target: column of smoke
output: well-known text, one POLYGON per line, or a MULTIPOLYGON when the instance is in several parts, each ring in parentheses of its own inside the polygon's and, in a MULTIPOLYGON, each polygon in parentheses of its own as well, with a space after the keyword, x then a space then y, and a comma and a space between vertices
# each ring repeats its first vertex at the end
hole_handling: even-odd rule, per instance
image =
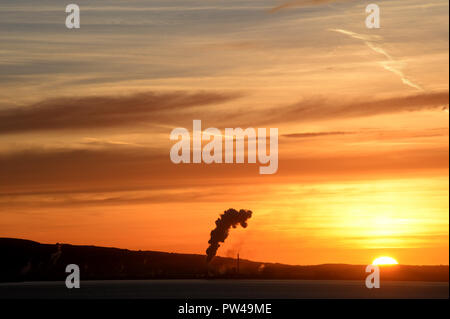
POLYGON ((220 246, 220 242, 224 243, 229 234, 230 227, 236 228, 239 223, 243 228, 247 228, 247 220, 252 216, 252 212, 248 210, 242 210, 238 211, 234 209, 230 209, 221 214, 215 223, 217 227, 211 231, 211 236, 208 242, 209 246, 206 251, 207 259, 208 264, 216 254, 218 249, 220 246))

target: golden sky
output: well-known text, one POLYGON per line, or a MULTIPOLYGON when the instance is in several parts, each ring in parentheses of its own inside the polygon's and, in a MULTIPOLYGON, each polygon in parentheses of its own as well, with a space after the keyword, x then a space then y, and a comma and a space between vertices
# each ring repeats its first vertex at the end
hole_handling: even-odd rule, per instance
POLYGON ((0 237, 24 238, 49 243, 60 242, 203 254, 216 217, 228 208, 249 209, 254 212, 247 229, 235 229, 217 254, 232 257, 239 251, 242 258, 296 264, 344 263, 367 264, 380 255, 392 256, 402 264, 449 264, 449 128, 448 105, 449 29, 448 0, 401 0, 375 1, 381 8, 381 29, 366 29, 364 1, 192 0, 76 1, 81 9, 81 29, 69 30, 65 27, 65 8, 56 0, 41 1, 39 6, 30 0, 0 1, 0 237), (258 175, 258 166, 246 164, 176 165, 169 160, 171 130, 179 126, 192 130, 192 120, 202 120, 203 127, 279 128, 279 168, 276 175, 258 175))

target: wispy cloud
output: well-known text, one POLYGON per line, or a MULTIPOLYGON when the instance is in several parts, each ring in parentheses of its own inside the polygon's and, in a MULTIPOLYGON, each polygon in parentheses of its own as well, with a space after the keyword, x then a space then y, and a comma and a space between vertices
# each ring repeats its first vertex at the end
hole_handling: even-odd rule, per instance
POLYGON ((283 137, 292 138, 311 138, 327 136, 350 135, 355 134, 357 133, 355 132, 342 132, 337 131, 333 132, 310 132, 300 133, 284 134, 283 137))
POLYGON ((387 98, 374 100, 366 99, 360 99, 352 101, 345 101, 341 99, 338 101, 325 98, 313 98, 305 99, 290 105, 279 107, 275 111, 271 109, 264 113, 260 113, 259 121, 265 124, 272 123, 299 122, 309 122, 332 119, 353 118, 408 112, 431 111, 444 111, 448 109, 449 101, 449 91, 444 92, 440 92, 420 93, 411 95, 391 97, 387 98))
MULTIPOLYGON (((234 185, 238 180, 240 185, 247 183, 261 183, 254 165, 250 164, 234 165, 174 165, 170 160, 165 149, 145 149, 138 147, 119 147, 115 146, 101 149, 31 149, 7 153, 0 153, 0 195, 56 193, 127 191, 142 189, 171 189, 186 188, 186 180, 190 187, 213 185, 219 186, 234 185)), ((304 153, 295 155, 281 154, 280 161, 280 169, 277 175, 273 177, 273 182, 282 182, 285 177, 299 176, 331 179, 350 178, 360 179, 364 176, 387 174, 391 177, 394 170, 399 177, 406 172, 448 170, 448 145, 434 147, 386 150, 375 149, 369 152, 362 151, 357 154, 348 154, 344 152, 333 154, 304 153)))
POLYGON ((348 36, 355 39, 361 40, 373 51, 382 55, 387 59, 379 63, 384 69, 393 73, 397 75, 401 79, 402 83, 417 90, 424 91, 424 89, 419 85, 408 79, 406 75, 401 70, 401 66, 400 62, 395 59, 378 43, 381 39, 380 37, 376 36, 371 36, 363 35, 349 31, 341 29, 330 29, 330 31, 337 32, 348 36))
MULTIPOLYGON (((354 118, 385 114, 431 110, 448 110, 449 92, 427 92, 404 96, 397 96, 381 99, 358 99, 346 100, 342 98, 337 100, 321 97, 307 97, 296 103, 262 109, 212 108, 222 103, 233 101, 244 95, 241 93, 185 93, 181 92, 157 93, 145 93, 136 95, 60 98, 46 100, 26 106, 0 110, 0 133, 9 134, 21 133, 70 131, 86 129, 107 129, 123 127, 162 128, 172 129, 174 125, 191 125, 194 118, 200 118, 205 121, 205 125, 216 127, 226 127, 268 125, 293 122, 310 122, 331 119, 354 118)), ((104 140, 86 140, 85 143, 93 145, 118 144, 125 145, 124 141, 104 140)))
POLYGON ((275 13, 281 10, 289 8, 298 7, 304 7, 321 5, 338 2, 344 2, 353 1, 351 0, 293 0, 295 1, 291 1, 285 2, 269 10, 270 13, 275 13))
POLYGON ((149 92, 132 95, 122 96, 102 96, 86 97, 58 98, 46 100, 20 108, 12 108, 0 111, 0 133, 11 133, 41 131, 70 130, 92 128, 106 128, 131 125, 158 123, 170 121, 175 113, 179 115, 187 112, 195 107, 203 107, 226 102, 238 98, 240 94, 230 93, 210 93, 206 92, 194 93, 176 92, 162 93, 149 92))

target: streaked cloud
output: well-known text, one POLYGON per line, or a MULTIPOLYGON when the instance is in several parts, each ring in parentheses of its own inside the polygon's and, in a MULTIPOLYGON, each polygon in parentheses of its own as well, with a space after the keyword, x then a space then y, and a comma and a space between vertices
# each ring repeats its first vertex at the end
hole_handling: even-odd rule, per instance
POLYGON ((346 135, 357 134, 354 132, 308 132, 304 133, 300 133, 284 134, 283 137, 292 138, 312 138, 326 136, 346 135))
MULTIPOLYGON (((131 95, 60 98, 48 99, 26 106, 0 110, 0 133, 8 134, 47 131, 45 132, 90 129, 106 129, 124 127, 145 127, 149 125, 164 127, 172 125, 192 125, 192 119, 200 118, 206 121, 210 127, 229 127, 297 122, 312 122, 331 119, 353 118, 407 112, 415 112, 432 110, 439 111, 447 110, 449 102, 449 91, 443 92, 422 93, 374 100, 369 98, 356 100, 341 98, 337 100, 321 97, 307 97, 296 103, 285 105, 274 105, 263 109, 217 108, 221 103, 236 102, 245 93, 216 93, 206 92, 194 93, 178 92, 160 93, 150 92, 131 95)), ((99 140, 89 142, 98 144, 99 140)), ((122 144, 128 143, 122 140, 122 144)))
POLYGON ((304 122, 331 119, 352 118, 407 112, 430 111, 444 111, 448 108, 449 100, 449 91, 444 92, 421 93, 403 96, 372 100, 368 98, 367 100, 343 101, 343 99, 338 100, 334 100, 326 98, 307 98, 291 105, 278 108, 276 112, 270 111, 261 116, 261 120, 265 123, 298 121, 296 122, 304 122))
MULTIPOLYGON (((117 146, 98 149, 31 149, 0 154, 0 178, 3 182, 0 186, 0 194, 11 194, 51 192, 80 192, 121 191, 141 189, 156 189, 192 187, 210 185, 221 186, 232 185, 239 181, 240 185, 259 183, 261 178, 257 173, 257 167, 251 164, 229 165, 174 165, 170 160, 166 149, 117 146)), ((329 153, 299 154, 291 155, 280 152, 279 170, 277 174, 269 179, 270 184, 286 182, 289 178, 296 177, 296 183, 303 178, 310 180, 326 180, 359 179, 387 176, 395 172, 396 176, 413 172, 448 171, 448 163, 449 151, 447 146, 437 146, 424 148, 420 146, 407 149, 401 149, 360 151, 354 154, 346 153, 337 154, 329 153)), ((280 143, 281 149, 286 145, 280 143)))
POLYGON ((166 122, 170 120, 174 113, 180 114, 187 109, 195 107, 204 107, 229 101, 237 98, 241 95, 234 93, 210 93, 204 92, 196 93, 174 92, 164 93, 149 92, 131 95, 117 96, 71 97, 49 99, 24 107, 18 107, 0 111, 0 133, 8 133, 81 129, 90 128, 102 128, 166 122))
POLYGON ((353 0, 293 0, 295 1, 291 1, 285 2, 269 10, 270 13, 275 13, 281 10, 296 7, 303 7, 316 6, 323 5, 331 3, 340 2, 348 2, 353 0))

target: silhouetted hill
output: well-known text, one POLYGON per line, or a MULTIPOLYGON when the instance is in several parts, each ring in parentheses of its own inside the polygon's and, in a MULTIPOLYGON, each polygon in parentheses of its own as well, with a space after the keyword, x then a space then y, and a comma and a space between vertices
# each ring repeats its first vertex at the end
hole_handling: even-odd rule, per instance
MULTIPOLYGON (((27 240, 6 238, 0 238, 0 252, 1 256, 0 271, 0 282, 51 280, 62 280, 66 279, 65 267, 69 264, 76 264, 80 266, 82 280, 127 279, 137 279, 224 278, 291 279, 314 280, 362 280, 367 276, 364 265, 331 264, 310 266, 296 266, 280 264, 255 262, 240 259, 239 274, 237 272, 237 261, 232 258, 215 257, 208 266, 205 255, 183 254, 148 251, 132 251, 123 249, 88 246, 78 246, 66 244, 41 244, 37 242, 27 240)), ((383 267, 381 271, 382 280, 403 281, 449 281, 449 266, 410 266, 400 265, 392 267, 383 267)))

